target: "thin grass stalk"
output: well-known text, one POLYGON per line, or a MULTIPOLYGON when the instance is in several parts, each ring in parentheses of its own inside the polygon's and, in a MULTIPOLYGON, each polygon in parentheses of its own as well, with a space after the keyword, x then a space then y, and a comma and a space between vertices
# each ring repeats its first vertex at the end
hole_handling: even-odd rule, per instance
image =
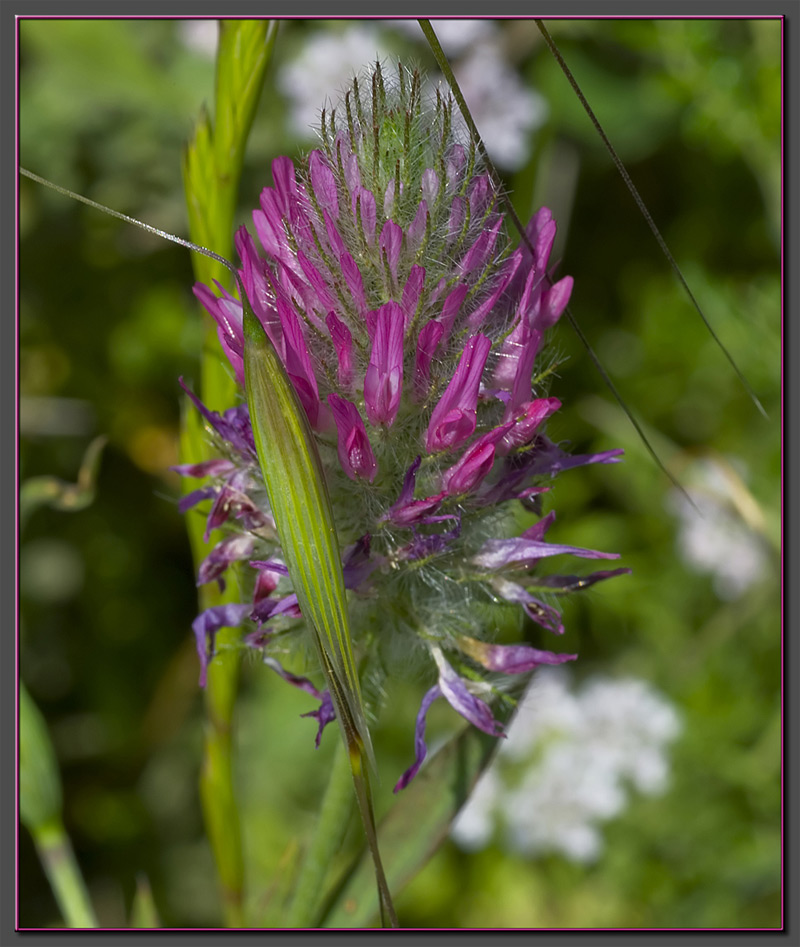
POLYGON ((69 838, 59 817, 34 828, 32 833, 38 854, 67 927, 76 929, 85 928, 97 928, 99 924, 95 914, 69 838))

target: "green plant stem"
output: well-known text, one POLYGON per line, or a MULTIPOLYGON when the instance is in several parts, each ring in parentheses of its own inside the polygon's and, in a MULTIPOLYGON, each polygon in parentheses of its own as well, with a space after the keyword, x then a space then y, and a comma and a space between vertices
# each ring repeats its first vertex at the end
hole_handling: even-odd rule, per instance
POLYGON ((95 928, 99 926, 69 839, 59 818, 55 818, 36 827, 32 833, 38 853, 67 926, 71 928, 95 928))
MULTIPOLYGON (((246 143, 277 34, 276 21, 221 21, 215 85, 215 128, 205 113, 200 117, 193 140, 184 153, 183 170, 191 239, 229 258, 232 254, 235 211, 246 143)), ((216 655, 209 668, 205 696, 206 722, 200 790, 205 823, 220 882, 225 920, 228 927, 244 927, 244 860, 238 807, 234 783, 234 714, 240 667, 239 634, 223 628, 216 637, 216 655)), ((236 403, 236 384, 220 353, 215 322, 207 315, 201 366, 200 396, 209 409, 221 411, 236 403)), ((210 456, 201 421, 195 412, 186 412, 181 437, 181 459, 195 463, 210 456)), ((229 273, 217 262, 195 253, 192 260, 197 279, 211 286, 215 278, 230 285, 229 273)), ((189 518, 188 526, 195 567, 212 548, 204 539, 202 518, 189 518)), ((201 589, 200 609, 239 600, 235 581, 221 594, 215 585, 201 589)))
MULTIPOLYGON (((220 652, 209 668, 205 694, 206 724, 204 738, 204 756, 200 779, 200 793, 207 829, 215 855, 220 882, 224 914, 228 927, 244 927, 244 868, 240 821, 234 779, 234 711, 239 679, 240 659, 238 648, 229 650, 220 652)), ((222 629, 218 635, 217 648, 238 644, 238 635, 231 629, 222 629)))
POLYGON ((324 892, 324 883, 335 853, 340 849, 352 812, 354 799, 351 769, 346 749, 343 743, 338 742, 328 784, 321 806, 315 831, 303 860, 295 888, 295 893, 286 918, 286 926, 294 928, 313 926, 320 909, 324 892))
MULTIPOLYGON (((238 808, 234 782, 234 715, 241 659, 238 644, 238 631, 231 629, 220 629, 216 638, 216 656, 209 666, 204 697, 206 719, 203 746, 203 759, 200 776, 200 796, 206 828, 219 879, 225 923, 230 927, 243 927, 244 877, 243 853, 238 808)), ((196 460, 206 456, 207 448, 203 440, 201 425, 195 413, 186 413, 181 440, 181 454, 184 459, 196 460)), ((202 587, 199 592, 199 606, 201 610, 238 599, 236 583, 231 581, 223 594, 215 584, 202 587)), ((194 561, 197 567, 211 549, 203 539, 204 517, 188 517, 187 525, 194 561)))

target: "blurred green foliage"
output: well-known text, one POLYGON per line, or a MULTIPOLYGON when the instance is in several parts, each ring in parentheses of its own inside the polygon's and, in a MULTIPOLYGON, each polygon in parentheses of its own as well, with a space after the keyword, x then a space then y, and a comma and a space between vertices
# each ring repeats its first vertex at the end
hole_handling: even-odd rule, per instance
MULTIPOLYGON (((448 842, 397 901, 406 926, 567 927, 774 927, 780 923, 780 615, 779 611, 780 341, 780 23, 776 21, 637 21, 551 21, 549 28, 624 161, 705 310, 767 408, 770 421, 761 418, 684 298, 633 203, 531 21, 499 24, 508 59, 549 104, 549 121, 533 138, 532 161, 508 180, 521 217, 545 201, 560 222, 556 256, 576 279, 572 310, 667 463, 681 477, 698 456, 723 457, 737 468, 760 526, 751 539, 766 551, 765 573, 737 598, 720 599, 710 576, 691 570, 679 554, 668 484, 654 466, 565 324, 553 343, 563 358, 552 391, 565 403, 548 430, 580 451, 625 447, 625 464, 567 472, 556 483, 547 504, 559 512, 553 540, 619 551, 634 573, 566 602, 563 650, 581 652, 575 674, 634 674, 651 682, 679 708, 685 731, 673 749, 671 789, 660 798, 638 799, 605 830, 606 854, 588 869, 553 855, 526 861, 495 846, 469 856, 448 842)), ((102 924, 125 925, 142 874, 149 879, 158 916, 166 926, 216 925, 221 915, 197 797, 202 717, 191 623, 197 606, 188 541, 176 509, 179 376, 196 374, 203 335, 187 253, 22 181, 21 253, 22 477, 53 476, 72 481, 91 436, 109 437, 92 506, 74 517, 43 508, 30 515, 22 548, 22 671, 48 723, 61 767, 66 824, 102 924)), ((20 158, 29 169, 167 230, 185 231, 179 156, 199 107, 213 95, 213 59, 187 40, 185 24, 168 21, 25 21, 21 25, 20 158)), ((237 736, 251 914, 265 923, 307 835, 331 764, 335 733, 315 752, 308 701, 254 661, 245 663, 237 736)), ((422 689, 406 680, 397 685, 374 736, 383 777, 378 806, 388 809, 394 777, 411 761, 413 722, 422 689)), ((238 221, 245 222, 276 154, 295 153, 281 96, 273 87, 262 99, 246 164, 238 221)), ((20 849, 20 919, 23 926, 55 924, 59 914, 28 837, 20 849)), ((278 39, 275 68, 325 24, 291 22, 278 39)), ((457 725, 449 708, 434 706, 427 726, 434 735, 457 725)), ((391 41, 428 65, 426 49, 397 33, 391 41)))

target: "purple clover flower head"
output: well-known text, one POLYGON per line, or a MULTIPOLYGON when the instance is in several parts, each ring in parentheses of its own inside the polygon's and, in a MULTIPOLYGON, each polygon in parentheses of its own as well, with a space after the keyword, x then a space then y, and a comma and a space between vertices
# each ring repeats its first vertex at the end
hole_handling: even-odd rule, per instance
MULTIPOLYGON (((552 515, 523 531, 516 523, 520 503, 547 492, 552 479, 566 469, 592 463, 615 463, 622 451, 572 456, 545 436, 546 421, 562 404, 546 392, 548 332, 567 306, 573 279, 551 280, 547 267, 557 227, 548 208, 538 211, 525 229, 531 244, 515 246, 507 231, 502 200, 471 141, 462 140, 448 95, 425 101, 419 75, 401 68, 390 77, 377 65, 352 83, 339 106, 322 114, 319 146, 302 161, 277 158, 253 216, 254 236, 243 227, 236 235, 242 287, 287 370, 316 437, 334 513, 350 603, 355 648, 378 693, 395 655, 422 654, 438 681, 424 696, 415 731, 415 762, 400 781, 406 786, 424 760, 426 710, 439 695, 475 727, 497 736, 503 731, 490 706, 501 676, 525 674, 541 664, 573 660, 526 644, 488 644, 475 600, 517 610, 551 633, 564 631, 555 597, 625 571, 619 569, 584 575, 540 575, 541 561, 557 555, 596 559, 616 556, 545 539, 552 515)), ((234 568, 243 602, 204 613, 194 622, 203 673, 213 654, 214 634, 225 623, 244 626, 243 639, 274 661, 275 648, 304 633, 302 616, 286 569, 256 457, 247 409, 240 404, 219 415, 190 393, 215 446, 216 460, 180 466, 179 473, 200 482, 181 502, 181 509, 202 508, 214 544, 201 568, 200 581, 222 580, 234 568)), ((240 382, 243 347, 241 303, 222 289, 197 285, 194 292, 216 322, 222 349, 240 382)), ((321 702, 316 715, 321 731, 333 713, 315 684, 282 668, 277 673, 321 702)))

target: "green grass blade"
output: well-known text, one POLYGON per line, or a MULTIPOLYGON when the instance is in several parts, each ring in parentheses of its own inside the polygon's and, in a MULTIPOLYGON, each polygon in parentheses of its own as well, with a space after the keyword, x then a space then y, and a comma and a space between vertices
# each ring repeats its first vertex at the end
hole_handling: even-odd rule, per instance
POLYGON ((310 425, 280 358, 242 293, 245 343, 244 360, 246 394, 256 448, 284 556, 304 618, 312 630, 322 667, 348 752, 356 795, 375 867, 384 922, 398 926, 378 851, 371 793, 365 760, 374 761, 352 644, 340 552, 330 499, 317 447, 310 425))
POLYGON ((135 892, 131 910, 130 927, 151 929, 158 928, 162 926, 154 900, 150 884, 146 875, 140 874, 137 878, 135 892))
POLYGON ((351 641, 341 558, 330 500, 315 440, 306 416, 278 355, 252 311, 245 307, 245 387, 257 451, 286 563, 305 619, 315 632, 322 652, 323 666, 335 705, 344 707, 355 732, 369 752, 370 742, 351 641))
POLYGON ((98 924, 90 898, 70 841, 62 822, 62 793, 57 761, 44 718, 24 685, 20 681, 19 726, 19 791, 20 819, 31 833, 41 862, 66 925, 71 928, 96 928, 98 924))

